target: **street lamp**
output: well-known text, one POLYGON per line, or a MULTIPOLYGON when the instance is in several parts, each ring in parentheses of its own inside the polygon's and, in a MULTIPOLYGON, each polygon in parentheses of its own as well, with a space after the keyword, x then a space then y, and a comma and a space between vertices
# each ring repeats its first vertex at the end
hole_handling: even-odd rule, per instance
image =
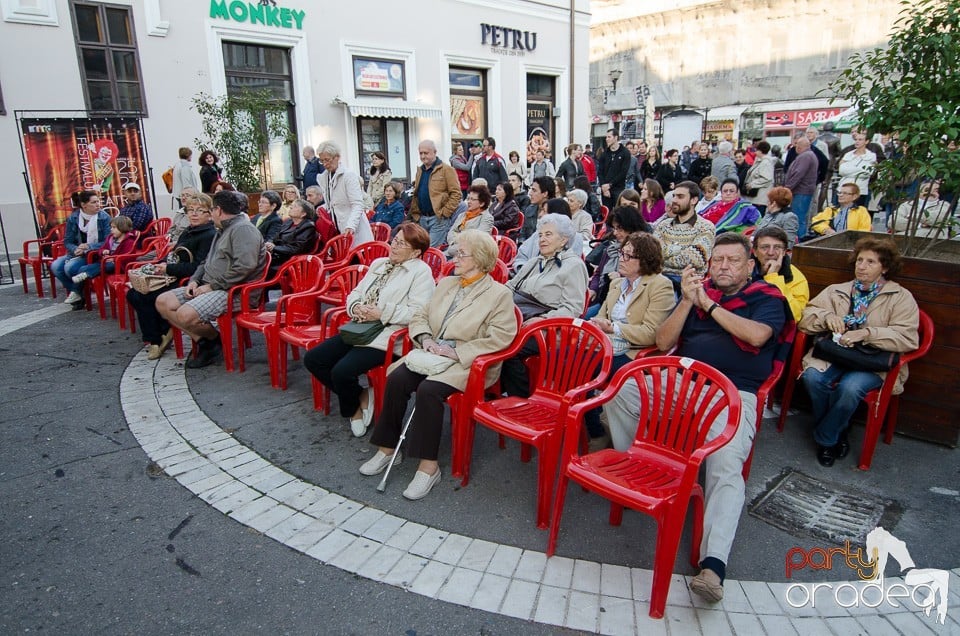
POLYGON ((613 86, 612 91, 615 95, 616 91, 616 85, 622 74, 622 71, 618 69, 615 69, 610 71, 608 75, 611 81, 613 86))

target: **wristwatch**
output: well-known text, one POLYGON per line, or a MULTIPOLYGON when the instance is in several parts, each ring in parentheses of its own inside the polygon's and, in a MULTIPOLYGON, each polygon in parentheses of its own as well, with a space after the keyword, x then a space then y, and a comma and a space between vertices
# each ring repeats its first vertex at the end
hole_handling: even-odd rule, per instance
POLYGON ((706 313, 708 317, 712 317, 712 313, 719 307, 720 307, 719 303, 715 302, 711 305, 711 306, 706 312, 706 313))

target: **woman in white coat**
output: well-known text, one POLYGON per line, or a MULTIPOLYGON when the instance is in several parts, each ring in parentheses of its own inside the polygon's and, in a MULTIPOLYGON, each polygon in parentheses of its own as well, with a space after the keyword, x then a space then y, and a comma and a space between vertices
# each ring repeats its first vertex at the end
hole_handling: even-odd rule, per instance
POLYGON ((353 236, 352 248, 374 240, 367 216, 364 201, 364 193, 360 185, 361 181, 359 175, 342 165, 340 149, 335 143, 327 141, 320 144, 317 149, 317 155, 326 172, 317 179, 323 195, 324 206, 336 225, 339 233, 353 236))

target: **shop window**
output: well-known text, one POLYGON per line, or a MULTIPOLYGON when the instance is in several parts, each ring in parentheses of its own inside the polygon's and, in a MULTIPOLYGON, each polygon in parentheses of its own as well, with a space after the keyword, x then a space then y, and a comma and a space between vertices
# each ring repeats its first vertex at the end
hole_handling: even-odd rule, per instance
POLYGON ((379 151, 385 155, 394 180, 409 182, 412 178, 408 160, 409 154, 408 137, 407 119, 368 118, 357 118, 357 127, 361 152, 361 168, 364 179, 368 180, 372 164, 371 159, 371 153, 379 151))
POLYGON ((450 67, 449 72, 450 96, 450 108, 452 139, 467 142, 478 140, 490 135, 487 129, 487 114, 486 71, 478 69, 460 68, 450 67))
MULTIPOLYGON (((228 96, 246 90, 268 90, 278 102, 286 103, 287 123, 293 134, 293 140, 297 138, 290 50, 286 48, 261 46, 247 43, 223 42, 222 47, 228 96)), ((295 142, 284 138, 270 140, 261 151, 264 173, 268 187, 275 188, 295 181, 300 175, 299 153, 295 142)), ((265 129, 267 125, 265 113, 252 114, 259 118, 261 127, 265 129)))
POLYGON ((535 152, 541 150, 556 163, 562 159, 562 154, 558 158, 553 147, 554 138, 554 123, 553 110, 555 106, 555 76, 527 74, 527 99, 526 120, 527 142, 527 162, 532 163, 535 159, 535 152))
POLYGON ((87 108, 94 112, 114 112, 118 111, 146 113, 136 38, 133 27, 132 12, 130 7, 96 3, 72 2, 72 13, 74 29, 87 108))

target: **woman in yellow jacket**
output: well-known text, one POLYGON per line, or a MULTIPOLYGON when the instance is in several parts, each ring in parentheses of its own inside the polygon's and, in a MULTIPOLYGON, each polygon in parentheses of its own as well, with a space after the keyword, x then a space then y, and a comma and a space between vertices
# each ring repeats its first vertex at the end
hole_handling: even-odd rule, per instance
POLYGON ((868 210, 862 206, 853 206, 859 196, 860 191, 858 186, 854 183, 847 183, 840 186, 838 197, 839 204, 837 208, 829 207, 813 217, 810 226, 811 233, 822 235, 828 235, 846 230, 865 231, 869 232, 871 228, 871 220, 868 210))

